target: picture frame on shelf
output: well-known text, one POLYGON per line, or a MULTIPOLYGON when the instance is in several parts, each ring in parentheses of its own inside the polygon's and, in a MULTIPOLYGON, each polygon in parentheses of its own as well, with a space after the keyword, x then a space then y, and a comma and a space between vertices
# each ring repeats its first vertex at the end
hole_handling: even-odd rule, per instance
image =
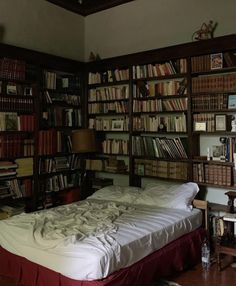
POLYGON ((193 127, 194 131, 207 131, 207 122, 205 121, 197 121, 193 123, 195 124, 194 125, 193 127))
POLYGON ((225 114, 218 114, 216 115, 215 116, 215 131, 226 131, 227 129, 227 118, 225 114))
POLYGON ((223 144, 221 145, 213 145, 212 148, 212 160, 215 161, 225 161, 226 157, 225 159, 225 149, 223 144))
POLYGON ((6 90, 7 94, 12 95, 17 95, 17 85, 14 83, 8 83, 6 87, 6 90))
POLYGON ((137 171, 137 175, 142 176, 146 175, 145 174, 145 168, 144 164, 138 164, 137 171))
POLYGON ((125 122, 121 119, 122 120, 113 120, 112 123, 112 129, 111 127, 112 131, 123 131, 124 123, 125 122))
POLYGON ((24 95, 27 96, 32 96, 33 92, 32 91, 32 87, 25 87, 24 90, 24 95))
POLYGON ((211 54, 210 57, 210 66, 211 70, 220 69, 224 68, 223 67, 223 54, 221 53, 214 53, 216 54, 211 54))

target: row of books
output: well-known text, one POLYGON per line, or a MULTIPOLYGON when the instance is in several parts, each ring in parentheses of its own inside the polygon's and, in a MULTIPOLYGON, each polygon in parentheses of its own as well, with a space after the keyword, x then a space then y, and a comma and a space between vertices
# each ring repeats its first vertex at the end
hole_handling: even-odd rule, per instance
POLYGON ((40 191, 45 192, 57 192, 68 188, 75 187, 80 185, 80 174, 66 174, 68 175, 62 174, 57 174, 59 175, 55 175, 42 181, 40 185, 40 191))
POLYGON ((102 159, 86 159, 86 170, 97 171, 102 171, 114 173, 126 173, 128 168, 129 167, 125 164, 124 160, 117 159, 113 157, 114 158, 102 159))
POLYGON ((129 80, 129 69, 116 69, 114 70, 108 70, 104 72, 98 72, 94 73, 90 72, 88 76, 88 83, 91 84, 109 83, 126 80, 129 80))
POLYGON ((0 158, 11 158, 29 156, 33 156, 34 154, 34 141, 33 139, 25 138, 25 135, 11 134, 0 135, 0 158))
POLYGON ((188 178, 188 163, 184 162, 179 162, 163 161, 155 160, 139 159, 135 159, 134 164, 134 171, 136 175, 145 176, 157 177, 162 178, 176 179, 187 180, 188 178))
POLYGON ((187 96, 186 98, 168 99, 162 100, 158 99, 140 100, 133 100, 133 112, 153 112, 172 111, 183 111, 187 110, 188 100, 187 96))
POLYGON ((116 100, 121 99, 128 99, 129 97, 129 86, 127 85, 123 85, 119 86, 103 87, 92 89, 89 90, 88 99, 89 102, 100 101, 116 100))
POLYGON ((191 58, 191 68, 192 72, 201 72, 210 71, 216 69, 220 69, 226 67, 235 67, 236 65, 236 58, 234 54, 230 52, 224 52, 226 53, 221 53, 204 55, 191 58))
POLYGON ((30 178, 26 178, 19 180, 13 177, 8 177, 10 178, 4 178, 4 180, 0 180, 0 199, 10 198, 15 199, 23 197, 27 197, 31 196, 32 192, 32 179, 30 178))
POLYGON ((0 112, 0 131, 34 131, 34 116, 32 115, 19 115, 15 112, 0 112))
POLYGON ((23 112, 32 112, 34 109, 34 103, 32 98, 23 98, 9 97, 1 96, 0 99, 0 110, 4 111, 13 110, 23 112))
POLYGON ((50 104, 54 102, 60 102, 65 103, 69 105, 78 106, 80 105, 80 96, 76 94, 58 93, 54 93, 56 92, 51 93, 47 90, 43 93, 46 103, 50 104))
POLYGON ((15 203, 9 203, 6 205, 0 205, 0 220, 3 219, 5 219, 9 217, 23 213, 25 208, 24 204, 19 202, 18 203, 14 202, 15 203))
POLYGON ((193 166, 193 177, 194 181, 201 183, 205 183, 210 184, 225 186, 232 186, 232 167, 230 166, 216 164, 200 163, 194 163, 193 166))
POLYGON ((39 161, 39 173, 42 174, 47 173, 51 173, 66 170, 72 170, 80 168, 81 164, 81 161, 78 155, 72 154, 74 155, 64 156, 58 156, 51 158, 40 158, 39 161))
POLYGON ((98 131, 128 131, 129 129, 129 119, 128 117, 124 117, 120 118, 120 117, 115 119, 113 118, 89 118, 89 129, 94 129, 98 131))
POLYGON ((128 152, 129 140, 121 139, 107 139, 102 142, 102 150, 104 154, 119 154, 128 155, 128 152))
POLYGON ((155 132, 159 131, 164 132, 186 132, 186 115, 183 113, 176 115, 175 114, 171 115, 142 115, 139 117, 134 117, 133 120, 133 130, 136 131, 144 131, 155 132))
POLYGON ((59 107, 48 108, 46 112, 45 110, 43 113, 44 124, 48 127, 60 127, 64 126, 73 127, 81 127, 82 122, 80 121, 82 120, 81 115, 81 110, 79 109, 67 108, 61 107, 57 106, 59 107))
POLYGON ((52 129, 48 130, 40 130, 39 133, 39 142, 38 149, 39 155, 51 155, 55 154, 59 152, 71 153, 72 149, 71 137, 63 132, 61 131, 56 131, 55 129, 52 129))
POLYGON ((156 63, 152 64, 142 65, 133 66, 133 78, 136 79, 152 77, 166 76, 171 75, 178 73, 186 73, 187 71, 187 63, 186 59, 178 59, 174 61, 170 61, 162 63, 156 63))
POLYGON ((204 92, 232 92, 236 91, 236 74, 234 73, 231 73, 222 75, 217 75, 201 76, 192 78, 192 91, 193 93, 204 92))
POLYGON ((8 198, 6 197, 15 199, 23 197, 23 194, 20 187, 19 182, 17 179, 11 176, 4 178, 4 182, 3 183, 0 179, 0 199, 6 198, 8 198))
POLYGON ((104 102, 92 103, 88 103, 88 113, 90 114, 109 113, 128 113, 129 105, 130 104, 126 101, 114 101, 112 102, 104 102))
POLYGON ((44 84, 45 88, 51 89, 55 89, 58 87, 56 86, 57 74, 54 72, 44 71, 44 84))
POLYGON ((155 82, 154 81, 143 84, 139 82, 137 83, 137 87, 136 89, 134 84, 134 93, 135 97, 144 97, 165 96, 180 96, 187 93, 185 82, 183 79, 170 79, 172 80, 168 80, 155 82))
POLYGON ((0 77, 5 79, 16 80, 25 80, 26 70, 26 65, 25 61, 14 59, 4 57, 0 59, 0 77))
POLYGON ((212 95, 207 94, 205 95, 201 95, 193 96, 192 99, 192 108, 194 111, 197 110, 218 110, 227 109, 228 107, 228 94, 210 94, 212 95))
POLYGON ((132 151, 134 156, 147 156, 159 158, 166 158, 177 159, 179 158, 186 159, 188 158, 187 145, 187 138, 185 137, 169 138, 164 137, 160 137, 140 136, 133 136, 132 139, 132 151))
POLYGON ((206 126, 205 130, 200 130, 203 131, 210 132, 214 132, 216 131, 215 126, 215 114, 213 113, 200 113, 198 114, 193 114, 193 129, 194 131, 198 131, 196 123, 198 123, 202 122, 206 124, 206 126))

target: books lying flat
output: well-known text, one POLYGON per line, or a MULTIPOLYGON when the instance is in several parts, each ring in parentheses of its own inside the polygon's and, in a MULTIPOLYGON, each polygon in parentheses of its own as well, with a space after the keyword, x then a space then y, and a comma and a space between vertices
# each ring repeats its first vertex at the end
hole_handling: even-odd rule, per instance
POLYGON ((229 213, 225 215, 224 214, 223 220, 225 221, 229 221, 236 222, 236 213, 229 213))

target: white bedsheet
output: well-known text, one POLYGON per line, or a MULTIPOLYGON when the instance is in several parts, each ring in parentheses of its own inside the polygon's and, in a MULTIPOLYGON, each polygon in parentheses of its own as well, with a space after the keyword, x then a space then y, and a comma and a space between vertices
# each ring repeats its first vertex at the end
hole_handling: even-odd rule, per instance
POLYGON ((84 280, 94 280, 103 278, 115 271, 131 265, 154 251, 159 249, 168 243, 189 232, 197 228, 201 225, 201 212, 195 209, 191 212, 176 209, 158 208, 133 205, 127 205, 123 203, 94 200, 88 200, 77 203, 58 207, 54 209, 28 214, 19 215, 6 220, 0 221, 0 245, 10 252, 25 257, 30 260, 62 274, 73 279, 84 280))

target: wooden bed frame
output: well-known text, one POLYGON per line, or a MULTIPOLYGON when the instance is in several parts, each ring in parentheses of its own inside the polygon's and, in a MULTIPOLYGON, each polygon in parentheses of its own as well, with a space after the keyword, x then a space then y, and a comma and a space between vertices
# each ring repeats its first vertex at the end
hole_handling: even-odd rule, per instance
POLYGON ((186 268, 193 266, 199 262, 201 257, 201 244, 207 233, 208 227, 208 206, 207 202, 194 199, 193 206, 200 209, 204 212, 203 226, 194 231, 187 234, 168 244, 161 249, 149 255, 138 262, 128 267, 115 272, 104 279, 91 281, 81 281, 68 278, 58 273, 37 264, 29 261, 25 258, 13 254, 0 247, 0 275, 11 277, 16 281, 18 286, 102 286, 146 286, 150 285, 152 281, 159 277, 168 276, 176 272, 181 271, 186 268))

